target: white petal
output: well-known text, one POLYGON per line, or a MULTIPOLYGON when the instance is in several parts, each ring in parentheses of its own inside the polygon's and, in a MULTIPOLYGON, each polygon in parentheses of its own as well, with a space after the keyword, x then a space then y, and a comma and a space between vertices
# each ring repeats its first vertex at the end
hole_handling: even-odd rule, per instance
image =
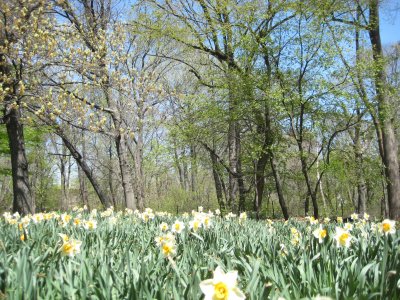
POLYGON ((226 275, 220 266, 219 266, 215 269, 214 273, 214 277, 213 280, 214 284, 216 284, 220 282, 225 282, 226 275))
POLYGON ((229 272, 225 274, 225 281, 224 281, 228 288, 234 288, 236 286, 237 282, 238 272, 236 271, 229 271, 229 272))
POLYGON ((201 290, 205 295, 205 299, 212 299, 212 297, 214 293, 214 288, 213 281, 212 279, 208 279, 203 281, 199 284, 201 290))

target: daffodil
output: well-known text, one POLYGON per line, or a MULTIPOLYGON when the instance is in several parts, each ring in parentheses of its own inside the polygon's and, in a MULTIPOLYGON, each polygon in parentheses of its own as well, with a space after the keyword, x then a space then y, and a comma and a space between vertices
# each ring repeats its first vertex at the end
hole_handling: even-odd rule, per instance
POLYGON ((70 239, 68 236, 59 234, 62 237, 63 243, 59 249, 58 252, 61 253, 62 256, 67 256, 72 257, 77 254, 80 253, 81 241, 73 239, 70 239))
POLYGON ((176 253, 176 244, 173 242, 169 241, 161 244, 161 246, 162 252, 165 257, 170 257, 175 255, 176 253))
POLYGON ((169 227, 167 223, 163 222, 159 225, 160 230, 164 232, 168 230, 169 227))
POLYGON ((172 230, 172 232, 180 234, 183 230, 185 227, 184 223, 180 221, 177 220, 172 226, 171 232, 172 230))
POLYGON ((26 233, 24 233, 20 235, 20 239, 21 241, 25 241, 27 238, 27 237, 26 233))
POLYGON ((343 229, 344 228, 336 227, 336 232, 334 237, 336 241, 337 247, 349 247, 352 239, 352 237, 348 231, 343 229))
POLYGON ((396 226, 395 228, 396 223, 395 221, 387 219, 384 219, 381 224, 381 228, 382 232, 386 235, 390 234, 394 234, 396 231, 396 226))
POLYGON ((189 227, 195 232, 199 231, 198 230, 202 225, 201 221, 197 219, 195 219, 189 222, 189 227))
POLYGON ((171 242, 175 243, 175 237, 172 233, 168 233, 162 236, 159 236, 154 239, 156 243, 157 246, 161 246, 162 244, 167 242, 171 242))
POLYGON ((344 225, 344 229, 348 231, 354 230, 353 229, 353 225, 350 223, 345 223, 344 225))
POLYGON ((245 296, 241 290, 237 286, 237 278, 238 276, 237 271, 230 271, 226 273, 218 266, 214 272, 213 279, 209 279, 205 280, 200 283, 200 288, 205 295, 204 300, 240 300, 245 299, 245 296))
POLYGON ((243 224, 243 222, 247 220, 247 214, 246 212, 242 212, 241 214, 240 212, 239 219, 239 223, 242 224, 243 224))
POLYGON ((84 225, 83 225, 85 229, 89 230, 93 230, 97 228, 97 221, 93 219, 88 220, 84 221, 84 225))
POLYGON ((202 218, 201 221, 204 227, 205 228, 207 229, 211 227, 211 218, 208 216, 206 216, 202 218))
POLYGON ((81 221, 82 222, 80 218, 74 218, 73 223, 76 227, 77 226, 81 225, 81 221))
POLYGON ((291 244, 295 246, 297 246, 299 244, 301 236, 300 232, 294 227, 291 227, 290 232, 291 230, 291 244))
POLYGON ((318 229, 317 227, 316 231, 315 229, 313 232, 314 237, 318 239, 319 243, 322 243, 324 239, 327 235, 327 231, 325 228, 324 230, 321 224, 318 229))
POLYGON ((352 215, 350 216, 352 220, 358 220, 359 218, 358 214, 356 213, 352 213, 354 214, 350 214, 352 215))

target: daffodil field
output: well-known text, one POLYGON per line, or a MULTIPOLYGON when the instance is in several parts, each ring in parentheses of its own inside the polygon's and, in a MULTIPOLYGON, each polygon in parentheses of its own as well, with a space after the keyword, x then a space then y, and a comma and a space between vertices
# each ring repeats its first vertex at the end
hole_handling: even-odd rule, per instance
POLYGON ((244 213, 238 216, 231 213, 221 216, 219 211, 207 212, 199 211, 176 216, 165 213, 158 213, 148 209, 143 212, 133 211, 116 212, 111 209, 101 212, 77 209, 67 213, 49 212, 22 217, 5 213, 0 222, 0 299, 340 299, 400 299, 400 235, 395 222, 390 220, 376 222, 355 216, 350 224, 339 220, 292 219, 288 221, 252 220, 244 213))

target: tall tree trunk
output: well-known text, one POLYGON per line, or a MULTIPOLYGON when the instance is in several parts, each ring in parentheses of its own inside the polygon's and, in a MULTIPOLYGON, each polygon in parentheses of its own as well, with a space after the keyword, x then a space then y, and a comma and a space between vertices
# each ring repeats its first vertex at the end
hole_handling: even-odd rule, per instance
POLYGON ((222 184, 220 176, 218 169, 218 160, 214 152, 213 151, 209 151, 210 156, 212 164, 212 169, 215 187, 217 199, 218 204, 221 211, 225 211, 226 206, 224 201, 223 194, 222 184))
POLYGON ((132 178, 129 166, 127 152, 127 147, 124 133, 120 133, 116 138, 116 146, 119 163, 121 175, 123 191, 124 191, 125 206, 130 209, 136 210, 136 204, 135 197, 132 184, 132 178))
POLYGON ((391 105, 385 93, 386 80, 385 76, 384 61, 380 34, 379 21, 379 0, 370 0, 369 5, 369 15, 370 19, 369 30, 369 35, 371 43, 374 63, 374 77, 376 97, 378 102, 378 113, 382 128, 382 138, 383 142, 385 173, 387 180, 387 190, 389 209, 389 217, 396 220, 400 219, 400 178, 398 156, 398 142, 395 133, 392 118, 391 105))
POLYGON ((28 173, 28 162, 26 157, 24 135, 23 130, 23 126, 20 121, 20 109, 15 107, 10 107, 8 112, 6 112, 5 120, 11 154, 12 177, 13 181, 13 211, 18 212, 23 215, 35 213, 35 204, 30 187, 28 173))
MULTIPOLYGON (((19 106, 19 101, 16 96, 18 82, 15 81, 11 83, 0 78, 0 85, 4 91, 7 88, 9 88, 9 94, 12 90, 14 95, 6 94, 3 100, 4 104, 4 116, 2 120, 6 125, 10 151, 11 153, 11 159, 13 186, 13 211, 24 215, 35 212, 35 202, 32 196, 31 186, 29 182, 28 163, 25 150, 25 142, 24 138, 23 125, 20 120, 21 114, 19 106), (17 105, 11 104, 15 101, 17 105)), ((0 72, 7 80, 8 77, 13 78, 10 67, 4 54, 0 52, 0 72)), ((0 46, 4 46, 4 37, 3 34, 0 38, 0 46)))
POLYGON ((144 210, 145 202, 144 186, 145 184, 144 180, 143 167, 143 153, 144 149, 143 136, 143 121, 144 117, 141 117, 139 123, 137 135, 137 139, 136 148, 134 154, 136 181, 136 194, 138 206, 140 210, 144 210))
MULTIPOLYGON (((358 124, 355 126, 354 145, 355 161, 356 165, 357 183, 357 192, 358 196, 357 207, 357 212, 363 215, 366 211, 366 197, 367 189, 363 169, 363 156, 361 144, 361 138, 360 133, 362 125, 358 124)), ((360 110, 357 110, 358 115, 360 110)))
POLYGON ((255 172, 255 202, 254 209, 256 213, 256 216, 257 220, 260 216, 260 213, 262 202, 265 184, 265 177, 264 175, 266 166, 269 160, 269 157, 267 153, 263 153, 260 158, 256 161, 255 172))
POLYGON ((102 188, 100 184, 94 176, 92 171, 88 165, 87 165, 86 161, 78 150, 69 140, 59 128, 56 132, 57 135, 59 135, 75 160, 85 174, 92 185, 104 208, 107 208, 111 206, 111 202, 109 198, 102 188))
POLYGON ((63 211, 67 210, 68 206, 67 184, 67 158, 66 156, 67 154, 65 145, 64 144, 60 146, 62 150, 60 157, 60 168, 61 190, 62 194, 60 200, 60 207, 62 211, 63 211))
POLYGON ((275 182, 276 189, 280 206, 285 219, 286 221, 289 217, 289 215, 285 200, 283 193, 282 185, 275 158, 272 152, 270 154, 270 162, 275 182))
POLYGON ((238 211, 241 212, 245 211, 245 190, 243 174, 242 169, 241 148, 241 143, 240 128, 239 124, 236 124, 236 146, 237 166, 237 180, 239 196, 238 211))
MULTIPOLYGON (((84 174, 81 167, 78 164, 78 177, 80 190, 80 194, 82 201, 83 205, 87 205, 86 206, 90 211, 90 207, 89 203, 87 186, 84 174)), ((83 132, 82 133, 82 138, 83 136, 82 143, 82 157, 84 161, 86 157, 86 144, 84 139, 83 132)))

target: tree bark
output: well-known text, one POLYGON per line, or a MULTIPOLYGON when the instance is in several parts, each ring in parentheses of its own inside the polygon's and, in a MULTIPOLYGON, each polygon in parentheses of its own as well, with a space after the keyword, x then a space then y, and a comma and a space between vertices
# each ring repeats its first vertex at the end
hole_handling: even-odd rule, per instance
POLYGON ((218 160, 214 152, 213 151, 209 151, 210 156, 212 164, 212 169, 215 187, 217 199, 218 204, 221 211, 225 211, 226 206, 224 201, 223 194, 222 184, 219 172, 218 171, 218 160))
POLYGON ((5 120, 11 154, 12 175, 13 181, 13 211, 21 214, 22 215, 31 214, 35 213, 35 205, 29 182, 28 167, 28 163, 25 150, 25 143, 24 139, 23 126, 20 121, 21 114, 19 108, 11 107, 6 114, 5 120))
POLYGON ((69 140, 59 128, 56 132, 57 135, 59 135, 75 160, 85 174, 92 185, 104 208, 107 208, 111 206, 111 202, 109 198, 102 188, 100 184, 94 176, 92 171, 81 154, 80 154, 78 150, 69 140))
POLYGON ((124 193, 125 205, 127 208, 135 210, 136 208, 136 204, 135 197, 132 184, 132 179, 129 166, 127 152, 127 147, 125 137, 123 133, 118 135, 116 138, 116 146, 119 163, 121 174, 122 181, 122 185, 124 193))
POLYGON ((277 167, 276 161, 272 153, 270 153, 270 162, 275 182, 276 189, 280 206, 285 219, 285 220, 289 220, 289 215, 283 193, 282 185, 279 173, 277 167))
POLYGON ((378 102, 378 113, 382 128, 382 140, 383 144, 385 173, 387 180, 387 190, 389 210, 389 216, 391 219, 398 220, 400 219, 400 178, 398 156, 398 142, 395 133, 392 118, 391 105, 385 93, 386 80, 385 75, 383 51, 381 41, 379 23, 379 0, 370 0, 369 5, 369 16, 370 20, 369 29, 369 35, 371 43, 374 63, 374 77, 376 98, 378 102))
POLYGON ((138 206, 140 210, 143 210, 145 205, 144 181, 143 164, 143 153, 144 149, 143 134, 144 134, 143 129, 143 122, 144 116, 141 116, 139 120, 139 124, 138 128, 136 148, 134 154, 136 180, 135 185, 136 183, 136 194, 138 206))
MULTIPOLYGON (((90 210, 90 206, 89 203, 87 186, 83 171, 82 172, 82 168, 78 165, 78 176, 80 191, 80 195, 84 206, 85 204, 89 211, 90 210)), ((84 161, 86 157, 86 144, 84 138, 82 140, 82 157, 84 161)), ((82 136, 83 138, 83 133, 82 136)))

